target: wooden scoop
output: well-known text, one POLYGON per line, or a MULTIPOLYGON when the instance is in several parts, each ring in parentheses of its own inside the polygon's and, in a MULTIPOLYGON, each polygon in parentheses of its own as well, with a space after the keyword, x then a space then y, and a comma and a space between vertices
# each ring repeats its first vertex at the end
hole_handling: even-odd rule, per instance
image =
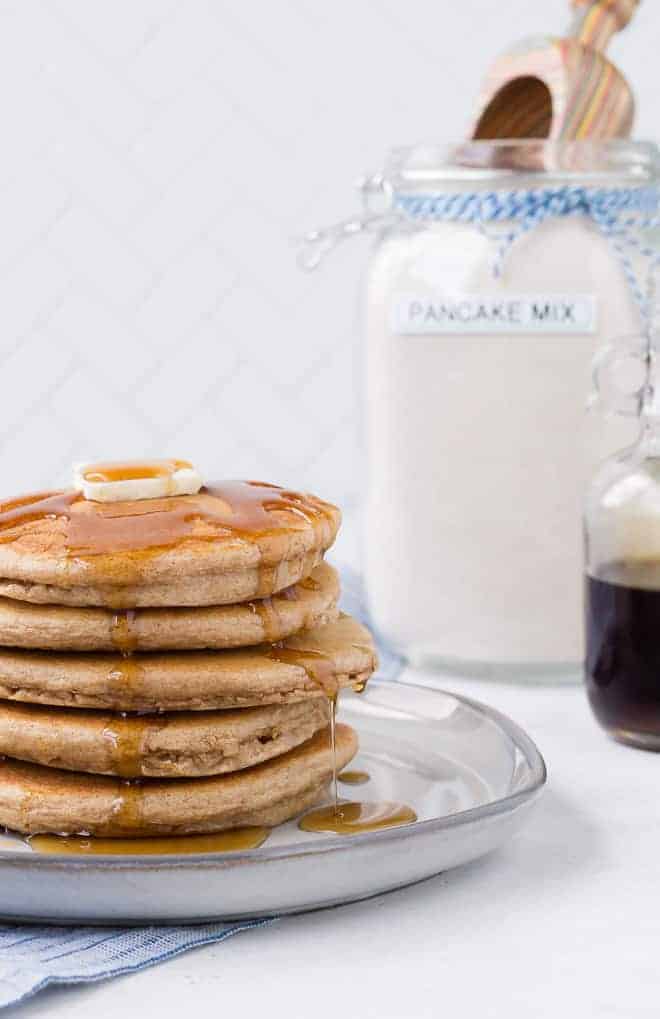
POLYGON ((476 140, 509 138, 564 139, 601 139, 629 136, 634 116, 634 99, 626 79, 602 53, 613 34, 625 27, 633 16, 639 0, 571 0, 576 12, 571 34, 566 38, 536 37, 514 47, 497 60, 488 75, 478 101, 478 106, 470 137, 476 140))

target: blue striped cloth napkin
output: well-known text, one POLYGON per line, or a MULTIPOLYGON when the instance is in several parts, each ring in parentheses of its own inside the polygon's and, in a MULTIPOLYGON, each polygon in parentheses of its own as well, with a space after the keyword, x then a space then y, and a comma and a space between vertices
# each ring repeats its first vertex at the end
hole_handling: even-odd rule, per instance
MULTIPOLYGON (((68 927, 26 925, 0 925, 0 1008, 18 1003, 50 985, 93 982, 128 973, 162 962, 195 947, 224 940, 240 932, 275 922, 263 919, 234 923, 216 923, 187 926, 155 926, 135 928, 68 927)), ((359 577, 350 569, 342 569, 342 609, 364 622, 368 622, 362 585, 359 577)), ((379 678, 394 679, 403 666, 403 660, 395 654, 377 637, 380 665, 379 678)))
POLYGON ((166 960, 195 947, 224 940, 239 932, 275 922, 271 920, 254 920, 233 924, 208 924, 184 927, 153 926, 138 928, 71 927, 24 925, 0 925, 0 1009, 20 1002, 50 985, 93 982, 129 973, 166 960))

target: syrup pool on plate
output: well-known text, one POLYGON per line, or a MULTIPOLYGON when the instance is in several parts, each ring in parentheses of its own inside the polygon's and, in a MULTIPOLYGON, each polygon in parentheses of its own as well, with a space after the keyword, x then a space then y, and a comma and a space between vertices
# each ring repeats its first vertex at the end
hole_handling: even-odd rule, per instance
POLYGON ((344 835, 353 835, 411 824, 417 820, 417 815, 411 807, 397 802, 382 801, 380 802, 341 802, 337 807, 331 805, 315 809, 303 816, 299 823, 301 830, 313 832, 323 832, 344 835))
POLYGON ((198 853, 221 853, 243 851, 256 848, 264 843, 271 830, 264 827, 248 827, 214 834, 143 838, 107 838, 78 835, 65 836, 51 835, 33 835, 26 840, 34 852, 49 854, 96 855, 184 855, 198 853))

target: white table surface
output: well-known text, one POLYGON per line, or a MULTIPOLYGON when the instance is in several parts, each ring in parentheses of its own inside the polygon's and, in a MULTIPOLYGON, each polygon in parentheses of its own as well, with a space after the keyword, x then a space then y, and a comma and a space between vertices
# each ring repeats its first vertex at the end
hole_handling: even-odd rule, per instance
MULTIPOLYGON (((549 785, 526 829, 508 847, 487 858, 406 889, 362 903, 281 920, 269 928, 245 932, 223 944, 202 948, 146 971, 93 986, 49 991, 3 1015, 57 1019, 153 1016, 161 1018, 204 1015, 294 1019, 299 1016, 415 1019, 442 1016, 451 1019, 594 1017, 658 1017, 660 930, 660 757, 611 743, 593 722, 580 687, 526 687, 444 679, 443 685, 491 704, 520 722, 537 742, 549 765, 549 785)), ((408 672, 411 679, 428 682, 430 674, 408 672)))

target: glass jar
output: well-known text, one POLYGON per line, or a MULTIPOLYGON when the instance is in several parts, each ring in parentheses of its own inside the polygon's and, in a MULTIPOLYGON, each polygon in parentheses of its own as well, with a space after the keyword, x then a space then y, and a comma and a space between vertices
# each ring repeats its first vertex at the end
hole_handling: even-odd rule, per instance
POLYGON ((638 143, 555 143, 535 142, 474 142, 453 149, 425 147, 394 151, 384 174, 364 185, 368 209, 374 198, 387 206, 340 230, 347 234, 363 227, 380 231, 367 274, 364 312, 366 337, 365 414, 367 455, 365 505, 365 570, 370 610, 377 630, 411 661, 460 673, 524 678, 579 677, 583 658, 581 570, 581 504, 586 480, 598 460, 630 442, 638 429, 634 421, 585 414, 592 358, 605 340, 641 332, 640 282, 649 261, 648 217, 657 207, 658 155, 653 145, 638 143))
POLYGON ((660 310, 655 284, 650 304, 654 314, 648 317, 646 336, 618 342, 603 351, 596 364, 595 379, 598 396, 608 410, 642 419, 639 438, 633 445, 605 461, 597 471, 587 493, 585 513, 585 605, 586 651, 585 675, 589 699, 596 718, 608 733, 621 742, 649 749, 660 750, 660 310), (628 395, 618 391, 613 381, 616 365, 634 360, 644 365, 643 383, 628 395))

